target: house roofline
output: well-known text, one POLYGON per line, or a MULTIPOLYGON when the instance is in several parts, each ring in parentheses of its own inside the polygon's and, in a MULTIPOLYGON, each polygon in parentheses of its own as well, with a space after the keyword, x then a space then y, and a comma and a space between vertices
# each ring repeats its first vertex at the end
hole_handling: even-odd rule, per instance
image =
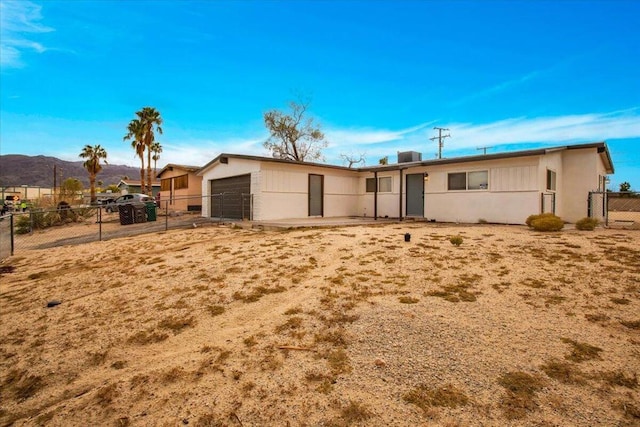
POLYGON ((596 148, 603 160, 606 170, 608 174, 613 174, 614 170, 613 163, 606 142, 596 142, 572 145, 568 145, 526 150, 486 154, 428 160, 384 165, 368 166, 356 168, 350 168, 343 166, 309 162, 300 162, 283 159, 249 155, 222 153, 209 162, 197 171, 196 175, 201 176, 213 165, 224 158, 232 158, 265 162, 279 163, 337 169, 339 170, 361 172, 373 172, 402 170, 414 167, 444 165, 448 164, 463 163, 492 160, 543 155, 555 151, 596 148))
POLYGON ((295 161, 284 159, 268 157, 248 155, 224 153, 222 153, 216 157, 196 172, 196 175, 203 175, 206 170, 223 158, 232 158, 265 162, 289 164, 294 165, 308 166, 337 169, 348 171, 358 171, 358 168, 349 168, 345 166, 334 165, 322 163, 307 162, 295 161))
POLYGON ((201 166, 184 165, 178 164, 168 163, 170 164, 165 165, 156 175, 157 178, 161 176, 165 171, 170 169, 171 168, 177 168, 182 169, 188 172, 196 172, 200 170, 201 166))
POLYGON ((605 142, 594 142, 582 144, 551 147, 536 149, 487 154, 476 155, 411 162, 364 167, 358 168, 359 171, 368 172, 392 171, 414 167, 444 165, 448 164, 463 163, 511 158, 544 155, 556 151, 580 149, 596 148, 603 158, 608 174, 614 173, 614 168, 609 151, 605 142))

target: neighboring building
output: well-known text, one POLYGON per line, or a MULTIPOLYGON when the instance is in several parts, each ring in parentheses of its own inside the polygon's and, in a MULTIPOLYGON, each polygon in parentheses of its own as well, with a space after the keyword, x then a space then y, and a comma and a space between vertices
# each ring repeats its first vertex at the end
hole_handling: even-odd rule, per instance
POLYGON ((531 150, 422 161, 412 153, 398 153, 401 163, 350 169, 345 167, 243 155, 221 154, 197 172, 203 178, 202 195, 211 196, 211 202, 203 205, 202 216, 267 220, 288 219, 321 216, 327 217, 356 216, 405 218, 410 217, 423 218, 440 222, 481 222, 523 224, 528 215, 551 211, 571 223, 588 215, 587 199, 590 191, 605 191, 606 175, 615 171, 605 142, 592 143, 531 150))
POLYGON ((21 199, 29 200, 33 201, 34 200, 49 198, 52 198, 54 194, 54 188, 36 186, 22 185, 23 186, 0 187, 0 196, 1 200, 5 200, 9 196, 17 196, 21 199))
MULTIPOLYGON (((126 180, 124 179, 119 182, 117 186, 121 194, 137 193, 141 193, 141 184, 140 180, 126 180)), ((152 181, 152 191, 150 195, 148 190, 146 194, 155 198, 160 191, 160 181, 152 181)), ((145 182, 145 188, 146 186, 146 180, 145 182)))
POLYGON ((172 164, 167 164, 157 175, 161 183, 160 198, 160 207, 170 210, 187 211, 202 211, 202 177, 195 174, 201 168, 198 166, 192 166, 172 164))

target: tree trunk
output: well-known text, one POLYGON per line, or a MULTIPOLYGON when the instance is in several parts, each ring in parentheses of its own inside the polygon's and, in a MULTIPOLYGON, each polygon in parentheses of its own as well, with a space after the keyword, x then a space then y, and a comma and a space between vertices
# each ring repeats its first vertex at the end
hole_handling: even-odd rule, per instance
POLYGON ((145 189, 145 179, 144 160, 144 154, 141 154, 140 159, 141 157, 141 166, 140 175, 141 189, 141 193, 146 194, 145 189))
POLYGON ((96 174, 90 174, 90 202, 91 204, 95 203, 96 199, 95 184, 96 178, 96 174))
POLYGON ((150 145, 146 147, 148 148, 147 158, 147 179, 148 195, 152 197, 153 197, 152 177, 151 162, 151 149, 150 145))

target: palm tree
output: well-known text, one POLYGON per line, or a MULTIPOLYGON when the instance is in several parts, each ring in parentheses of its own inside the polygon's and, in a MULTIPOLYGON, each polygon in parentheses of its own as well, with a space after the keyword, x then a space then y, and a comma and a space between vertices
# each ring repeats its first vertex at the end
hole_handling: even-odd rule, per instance
POLYGON ((160 159, 160 154, 163 150, 161 144, 156 141, 152 144, 151 148, 151 152, 152 150, 153 154, 152 158, 154 162, 154 181, 156 178, 157 161, 160 159))
POLYGON ((152 146, 155 140, 154 130, 161 134, 163 133, 161 126, 163 122, 159 112, 153 107, 144 107, 139 111, 136 114, 143 127, 143 141, 144 147, 147 151, 147 183, 148 191, 152 191, 151 165, 152 155, 152 146))
POLYGON ((137 155, 141 160, 140 180, 141 182, 141 191, 144 195, 145 191, 144 168, 144 152, 145 148, 144 139, 144 128, 142 122, 138 119, 132 119, 127 128, 128 133, 124 136, 123 140, 132 139, 131 145, 135 150, 137 155))
POLYGON ((91 203, 95 203, 96 199, 95 188, 96 175, 103 169, 99 161, 104 158, 104 163, 107 164, 107 151, 99 145, 91 146, 86 144, 79 156, 80 157, 86 159, 82 166, 89 172, 90 190, 90 199, 91 203))

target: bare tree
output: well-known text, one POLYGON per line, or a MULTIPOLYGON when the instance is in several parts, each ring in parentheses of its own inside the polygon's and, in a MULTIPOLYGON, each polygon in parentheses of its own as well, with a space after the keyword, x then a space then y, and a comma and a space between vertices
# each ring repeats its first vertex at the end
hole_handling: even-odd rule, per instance
POLYGON ((265 148, 271 151, 273 157, 295 161, 305 161, 324 160, 321 150, 329 145, 324 134, 320 129, 320 125, 315 123, 313 118, 305 118, 310 102, 306 100, 290 101, 291 114, 287 114, 274 109, 264 113, 264 123, 270 134, 269 138, 263 144, 265 148))
POLYGON ((358 154, 350 153, 348 154, 342 153, 338 156, 343 160, 343 163, 348 164, 348 167, 351 168, 355 165, 360 164, 365 165, 365 157, 366 153, 362 153, 358 154))

